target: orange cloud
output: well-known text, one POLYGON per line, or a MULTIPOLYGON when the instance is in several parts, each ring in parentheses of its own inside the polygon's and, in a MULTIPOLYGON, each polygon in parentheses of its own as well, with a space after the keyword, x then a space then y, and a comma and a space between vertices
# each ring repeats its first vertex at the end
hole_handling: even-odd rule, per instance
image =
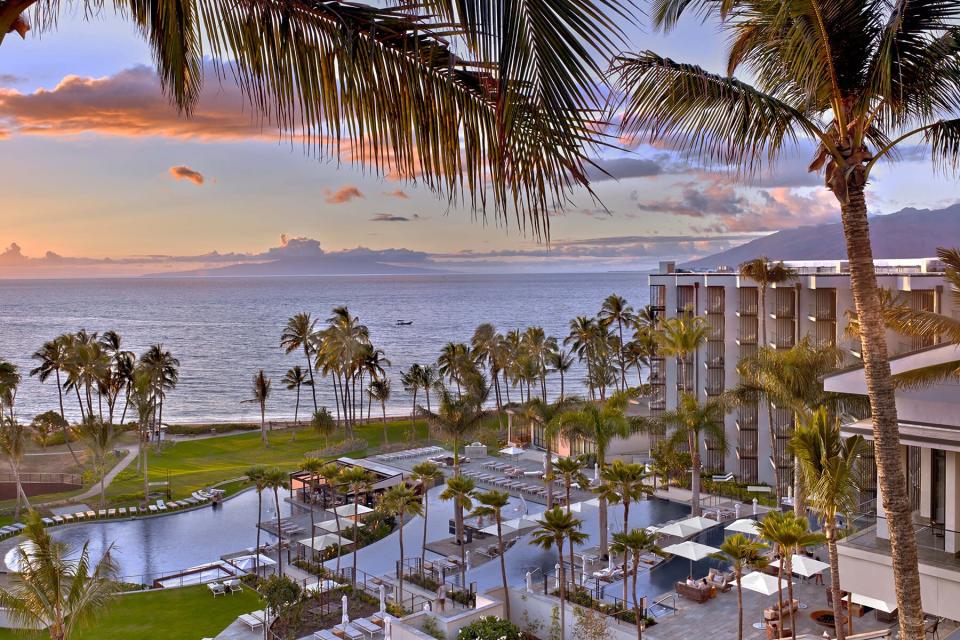
POLYGON ((351 185, 345 185, 334 191, 324 188, 325 200, 328 204, 343 204, 357 198, 364 198, 364 194, 356 187, 351 185))
POLYGON ((175 180, 187 180, 199 186, 203 185, 205 180, 204 176, 200 172, 196 171, 184 165, 170 167, 168 171, 175 180))
POLYGON ((405 199, 403 200, 409 199, 409 195, 401 189, 397 189, 389 192, 383 192, 383 195, 400 199, 405 199))

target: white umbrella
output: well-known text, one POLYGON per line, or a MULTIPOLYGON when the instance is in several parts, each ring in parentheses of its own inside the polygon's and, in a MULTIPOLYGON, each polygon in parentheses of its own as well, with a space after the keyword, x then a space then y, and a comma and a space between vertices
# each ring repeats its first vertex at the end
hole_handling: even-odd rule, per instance
POLYGON ((692 566, 694 561, 702 560, 719 551, 717 548, 691 541, 686 541, 681 543, 667 546, 663 548, 664 552, 686 558, 690 560, 690 574, 692 577, 692 566))
POLYGON ((539 526, 535 520, 529 519, 525 517, 505 521, 503 524, 506 530, 507 526, 515 531, 532 528, 539 526))
MULTIPOLYGON (((818 560, 800 555, 792 554, 792 572, 805 577, 809 577, 819 573, 829 568, 828 564, 818 560)), ((781 564, 781 560, 776 560, 769 565, 778 569, 781 564)))
POLYGON ((663 527, 656 529, 656 532, 663 535, 681 538, 685 538, 693 535, 699 532, 701 530, 683 524, 678 522, 666 525, 663 527))
POLYGON ((697 529, 699 531, 705 530, 720 524, 718 521, 699 516, 696 516, 680 521, 681 525, 697 529))
POLYGON ((381 614, 385 613, 386 609, 385 592, 385 585, 381 583, 379 586, 379 610, 381 614))
POLYGON ((522 447, 511 446, 500 450, 499 453, 509 456, 517 456, 521 455, 525 451, 522 447))
POLYGON ((759 532, 757 523, 755 520, 748 518, 738 519, 726 527, 725 526, 725 531, 744 533, 755 536, 759 536, 759 532))
POLYGON ((895 603, 891 603, 878 599, 863 595, 854 593, 849 596, 853 603, 878 610, 887 613, 892 613, 897 609, 897 605, 895 603))
POLYGON ((346 595, 342 595, 342 611, 341 624, 345 627, 349 624, 348 603, 348 599, 346 595))
MULTIPOLYGON (((742 577, 740 583, 741 589, 746 589, 768 596, 778 593, 778 580, 773 576, 758 571, 754 571, 742 577)), ((753 623, 753 627, 757 629, 762 629, 766 626, 764 622, 753 623)))
MULTIPOLYGON (((511 521, 503 521, 501 524, 501 530, 503 534, 514 532, 520 529, 512 524, 520 520, 518 519, 511 521)), ((481 529, 481 532, 496 536, 498 533, 496 524, 494 524, 481 529)))
POLYGON ((392 620, 390 616, 386 616, 384 619, 384 640, 392 640, 392 620))

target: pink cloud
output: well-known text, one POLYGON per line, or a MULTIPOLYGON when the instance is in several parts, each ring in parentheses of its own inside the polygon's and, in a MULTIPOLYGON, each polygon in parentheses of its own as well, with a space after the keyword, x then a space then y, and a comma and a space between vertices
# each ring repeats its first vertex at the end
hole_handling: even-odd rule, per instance
POLYGON ((355 186, 351 185, 345 185, 334 191, 324 188, 325 200, 328 204, 342 204, 358 198, 365 198, 364 194, 355 186))
POLYGON ((184 165, 169 167, 169 174, 176 180, 186 180, 196 185, 201 186, 204 184, 205 179, 203 174, 184 165))

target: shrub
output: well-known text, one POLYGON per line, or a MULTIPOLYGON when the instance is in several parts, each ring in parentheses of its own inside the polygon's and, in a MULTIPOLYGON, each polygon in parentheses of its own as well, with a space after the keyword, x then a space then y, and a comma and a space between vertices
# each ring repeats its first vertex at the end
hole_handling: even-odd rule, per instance
POLYGON ((444 640, 445 636, 444 632, 440 628, 435 618, 428 615, 421 626, 421 630, 431 636, 439 640, 444 640))
POLYGON ((349 453, 365 450, 369 444, 366 440, 358 438, 352 438, 335 443, 325 448, 307 453, 304 457, 314 457, 321 458, 339 456, 349 453))
POLYGON ((251 431, 260 429, 260 425, 252 423, 226 423, 222 424, 176 425, 167 425, 166 430, 167 434, 183 435, 203 435, 211 433, 224 433, 232 431, 251 431))
POLYGON ((458 640, 522 640, 523 635, 520 629, 510 621, 492 616, 486 616, 464 627, 459 631, 458 640))

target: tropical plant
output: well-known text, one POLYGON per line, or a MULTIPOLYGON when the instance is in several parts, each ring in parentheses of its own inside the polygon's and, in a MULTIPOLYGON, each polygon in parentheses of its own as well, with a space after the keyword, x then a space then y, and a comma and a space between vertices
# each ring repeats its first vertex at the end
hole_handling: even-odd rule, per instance
MULTIPOLYGON (((629 522, 629 512, 631 503, 640 499, 645 495, 651 493, 652 489, 644 483, 644 469, 641 465, 624 463, 619 459, 603 468, 600 474, 600 485, 593 491, 606 500, 608 504, 623 503, 623 533, 630 531, 629 522)), ((623 601, 627 601, 628 556, 624 553, 622 567, 624 576, 623 589, 623 601)))
POLYGON ((52 374, 55 378, 58 394, 60 415, 63 420, 61 427, 61 432, 74 463, 79 466, 79 461, 71 445, 67 432, 69 425, 65 415, 63 397, 63 386, 60 373, 66 368, 68 359, 67 340, 62 335, 52 340, 45 342, 41 348, 32 354, 32 358, 40 362, 37 366, 29 372, 30 376, 37 376, 41 383, 45 383, 52 374))
POLYGON ((324 479, 324 508, 328 507, 329 492, 333 492, 334 496, 334 506, 333 510, 337 532, 337 543, 336 572, 339 576, 340 569, 342 550, 341 540, 342 536, 340 517, 340 513, 337 508, 337 496, 338 488, 342 481, 341 468, 334 461, 326 464, 319 470, 318 475, 324 479))
POLYGON ((90 452, 93 459, 99 482, 99 508, 104 509, 106 500, 105 481, 107 458, 113 451, 119 437, 119 434, 109 422, 105 422, 95 417, 87 417, 77 428, 78 437, 90 452))
POLYGON ((139 452, 138 466, 143 478, 143 494, 144 504, 149 498, 149 448, 151 429, 155 407, 152 391, 152 380, 149 373, 142 368, 137 368, 133 375, 133 382, 129 398, 132 403, 137 415, 138 444, 139 452))
POLYGON ((654 334, 658 351, 663 356, 676 358, 678 370, 679 386, 681 394, 692 391, 694 375, 690 375, 696 369, 690 369, 691 364, 690 360, 696 353, 699 348, 709 337, 711 330, 709 326, 703 318, 685 312, 676 318, 667 318, 661 321, 658 331, 654 334))
MULTIPOLYGON (((823 542, 823 535, 810 532, 807 519, 792 512, 771 511, 756 525, 760 536, 772 544, 780 560, 778 567, 778 630, 783 634, 783 604, 782 581, 786 575, 788 593, 788 602, 793 602, 792 558, 800 547, 814 546, 823 542)), ((791 632, 796 633, 795 607, 790 606, 791 632)))
POLYGON ((286 372, 282 381, 287 390, 292 390, 296 392, 295 411, 294 421, 295 425, 299 423, 298 417, 299 413, 300 396, 302 385, 312 386, 311 380, 304 373, 302 369, 299 365, 295 365, 286 372))
POLYGON ((617 328, 620 347, 617 354, 619 363, 621 383, 620 390, 625 392, 627 388, 626 375, 626 367, 625 344, 623 329, 624 325, 629 325, 635 321, 634 311, 625 298, 616 294, 610 294, 603 302, 598 316, 601 322, 611 326, 615 324, 617 328))
MULTIPOLYGON (((858 463, 866 449, 866 444, 862 436, 857 435, 841 438, 839 421, 831 418, 825 408, 819 408, 806 423, 798 427, 790 443, 791 448, 799 463, 799 469, 804 478, 809 503, 819 514, 827 545, 830 565, 832 598, 835 620, 841 620, 841 593, 837 539, 837 515, 844 515, 849 523, 850 515, 856 511, 860 485, 857 474, 858 463)), ((843 625, 837 624, 837 640, 844 640, 845 634, 843 625)))
MULTIPOLYGON (((627 396, 619 392, 601 404, 587 403, 562 415, 559 422, 560 428, 572 443, 574 437, 584 438, 594 443, 597 464, 602 472, 606 465, 606 452, 613 439, 628 437, 633 429, 626 417, 627 396)), ((602 494, 599 498, 600 553, 605 559, 608 555, 608 525, 607 500, 602 494)))
POLYGON ((391 395, 391 385, 390 380, 386 378, 372 380, 369 385, 368 392, 371 399, 378 401, 381 404, 384 441, 384 445, 388 443, 388 435, 386 427, 386 419, 385 406, 391 395))
POLYGON ((0 414, 0 450, 6 458, 14 474, 16 494, 16 500, 14 512, 14 520, 19 520, 22 503, 29 509, 30 503, 22 485, 20 471, 24 456, 26 452, 28 433, 25 427, 14 418, 0 414))
MULTIPOLYGON (((345 467, 340 471, 339 481, 343 486, 346 493, 353 496, 354 514, 353 512, 352 551, 353 555, 352 564, 355 569, 357 568, 357 555, 359 544, 358 532, 359 522, 359 510, 360 498, 369 493, 372 487, 372 475, 365 469, 358 467, 345 467)), ((354 587, 356 583, 356 570, 352 572, 354 587)))
POLYGON ((120 584, 116 580, 118 571, 109 548, 99 561, 92 566, 87 542, 78 550, 63 542, 53 540, 45 529, 38 513, 31 512, 26 522, 25 537, 28 543, 14 548, 13 552, 18 570, 11 574, 6 585, 0 588, 0 603, 16 626, 25 629, 46 629, 51 640, 69 640, 77 630, 89 624, 107 609, 120 584))
POLYGON ((578 534, 583 535, 581 531, 582 521, 571 514, 562 510, 558 506, 544 512, 543 517, 537 521, 538 527, 532 531, 531 536, 532 543, 546 550, 555 548, 557 552, 559 571, 560 627, 560 637, 565 638, 565 627, 566 579, 563 552, 565 541, 569 540, 571 545, 578 534))
POLYGON ((766 294, 769 287, 784 284, 797 277, 797 271, 787 266, 781 261, 773 261, 765 256, 760 256, 739 265, 739 278, 752 280, 757 284, 758 302, 758 315, 760 319, 760 344, 767 346, 766 318, 767 320, 766 294))
POLYGON ((152 346, 140 357, 139 367, 150 378, 151 393, 153 397, 154 410, 150 413, 154 419, 154 435, 158 439, 162 424, 163 404, 167 391, 173 390, 179 382, 179 375, 180 361, 168 350, 164 349, 163 345, 158 343, 152 346))
POLYGON ((259 576, 259 559, 261 550, 260 539, 262 520, 262 496, 263 492, 267 487, 267 471, 265 467, 258 465, 249 468, 245 473, 247 480, 254 484, 258 499, 256 537, 256 549, 254 556, 255 573, 259 576))
POLYGON ((437 482, 443 479, 443 473, 438 465, 429 461, 418 463, 412 467, 412 474, 411 479, 420 482, 422 487, 423 519, 423 533, 421 549, 421 567, 425 562, 428 526, 428 510, 429 500, 428 493, 430 488, 437 482))
POLYGON ((474 496, 478 504, 471 513, 472 516, 487 517, 493 517, 497 528, 498 552, 502 582, 504 593, 504 617, 510 620, 509 586, 507 580, 504 555, 505 550, 502 527, 502 511, 509 503, 511 494, 494 490, 479 492, 474 496))
POLYGON ((523 415, 529 422, 543 429, 543 435, 545 463, 544 481, 546 488, 547 505, 553 506, 554 491, 553 443, 561 431, 561 417, 573 406, 570 402, 560 399, 551 404, 544 401, 540 398, 534 398, 523 407, 523 415))
POLYGON ((322 407, 314 412, 311 421, 311 426, 316 432, 324 438, 324 447, 326 448, 328 444, 329 436, 335 431, 336 425, 333 417, 326 407, 322 407))
POLYGON ((18 367, 14 364, 6 361, 0 360, 0 415, 1 417, 6 406, 7 415, 10 419, 14 419, 14 405, 18 388, 21 382, 21 377, 18 367))
POLYGON ((642 620, 640 602, 637 592, 637 583, 640 570, 641 557, 646 553, 663 553, 657 543, 657 536, 641 528, 623 531, 614 534, 611 549, 614 553, 621 553, 624 557, 624 607, 627 603, 626 592, 629 573, 626 568, 628 557, 632 557, 633 562, 632 583, 632 599, 638 640, 642 640, 642 620))
POLYGON ((437 390, 439 395, 439 404, 436 414, 425 407, 418 407, 418 413, 425 417, 430 425, 452 440, 455 474, 460 474, 460 444, 481 424, 483 417, 483 403, 489 391, 479 373, 466 380, 469 387, 466 393, 453 394, 445 387, 441 385, 437 390))
POLYGON ((503 404, 500 383, 500 373, 505 365, 504 352, 504 337, 497 332, 495 327, 489 323, 483 323, 476 328, 471 339, 471 355, 477 367, 487 367, 493 387, 499 427, 501 432, 503 432, 502 408, 503 404))
MULTIPOLYGON (((318 411, 313 365, 313 359, 314 338, 316 322, 308 312, 300 312, 289 318, 281 334, 280 345, 285 349, 285 353, 289 354, 302 348, 308 366, 309 385, 311 389, 314 411, 318 411)), ((299 386, 298 388, 298 404, 299 402, 299 386)))
POLYGON ((382 494, 381 501, 381 507, 388 513, 396 517, 399 536, 399 559, 397 572, 398 580, 398 600, 402 602, 403 594, 404 548, 403 528, 405 516, 423 516, 423 508, 415 493, 403 483, 392 487, 382 494))
POLYGON ((267 377, 262 368, 253 377, 251 385, 251 392, 253 397, 242 402, 249 403, 255 403, 259 406, 261 418, 261 442, 265 447, 269 447, 269 442, 265 418, 265 412, 266 404, 271 394, 272 386, 272 381, 267 377))
POLYGON ((765 567, 768 561, 762 552, 768 547, 761 542, 749 539, 741 533, 737 533, 726 538, 720 546, 718 553, 714 554, 715 558, 728 563, 733 571, 737 589, 738 601, 738 640, 743 640, 743 600, 741 582, 745 569, 761 569, 765 567))
POLYGON ((465 585, 466 566, 465 553, 464 522, 464 512, 473 509, 472 497, 476 486, 473 479, 465 476, 455 475, 448 479, 444 489, 439 496, 441 500, 454 502, 455 533, 456 537, 455 543, 459 546, 461 559, 460 566, 461 584, 465 585))
POLYGON ((507 619, 494 616, 486 616, 461 628, 457 636, 457 640, 522 640, 525 636, 518 627, 507 619))
POLYGON ((569 352, 564 349, 558 349, 548 354, 548 365, 552 371, 558 372, 560 379, 560 394, 558 400, 562 402, 565 398, 565 376, 571 369, 574 362, 569 352))
POLYGON ((654 8, 655 24, 671 30, 688 9, 702 17, 719 18, 721 29, 731 43, 726 73, 718 75, 647 52, 617 58, 614 69, 627 100, 623 108, 622 133, 653 143, 665 143, 705 162, 718 162, 740 173, 753 173, 766 160, 773 162, 801 138, 818 146, 808 170, 825 172, 825 184, 839 203, 851 278, 851 287, 861 326, 865 380, 871 404, 878 476, 888 522, 901 637, 912 640, 924 637, 916 541, 905 477, 894 392, 869 232, 865 189, 879 161, 895 161, 902 147, 926 144, 935 164, 955 169, 960 157, 960 127, 956 97, 960 84, 955 68, 958 46, 955 31, 960 9, 958 3, 918 3, 840 0, 786 0, 782 2, 661 0, 654 8), (748 69, 752 84, 734 77, 738 69, 748 69))
POLYGON ((583 473, 584 463, 580 458, 571 456, 561 458, 552 464, 554 469, 560 473, 563 481, 565 493, 565 503, 568 513, 571 508, 571 488, 574 483, 581 487, 585 487, 589 486, 589 481, 583 473))
POLYGON ((686 445, 691 457, 691 515, 696 516, 701 515, 700 492, 700 476, 702 467, 700 441, 705 437, 713 450, 725 452, 727 447, 724 425, 724 418, 728 405, 722 397, 714 397, 701 404, 693 394, 683 393, 680 398, 676 409, 664 412, 653 418, 645 420, 645 424, 668 433, 671 445, 675 448, 686 445))
MULTIPOLYGON (((264 476, 264 482, 265 488, 272 490, 274 497, 276 516, 277 535, 280 543, 278 549, 282 547, 283 532, 281 526, 281 515, 279 494, 280 489, 289 489, 289 482, 287 473, 279 468, 272 468, 265 471, 264 476)), ((282 558, 278 558, 278 575, 282 578, 284 574, 282 558)))

